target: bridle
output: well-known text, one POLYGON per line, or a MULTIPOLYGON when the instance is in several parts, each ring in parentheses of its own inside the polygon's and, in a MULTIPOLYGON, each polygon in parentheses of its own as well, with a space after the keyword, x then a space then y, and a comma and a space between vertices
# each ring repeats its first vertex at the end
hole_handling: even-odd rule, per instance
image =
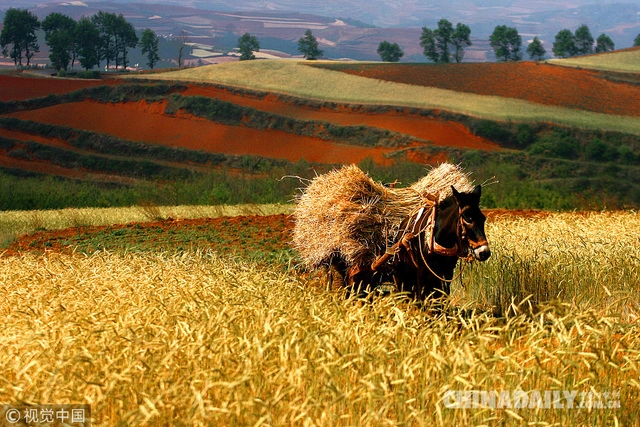
MULTIPOLYGON (((466 225, 472 225, 464 219, 464 213, 471 207, 469 206, 462 207, 464 208, 459 207, 458 231, 457 232, 458 240, 461 247, 465 246, 467 249, 467 253, 468 253, 483 246, 488 246, 488 242, 485 238, 481 240, 477 241, 473 240, 467 236, 467 229, 466 225)), ((461 258, 467 258, 463 257, 459 256, 461 258)))
POLYGON ((450 248, 440 245, 435 239, 435 228, 438 203, 434 202, 425 205, 409 216, 407 224, 397 232, 396 242, 392 247, 388 247, 385 253, 372 264, 371 269, 375 271, 390 258, 396 255, 403 247, 406 251, 414 266, 420 268, 414 249, 411 243, 413 239, 418 238, 418 252, 423 263, 435 277, 444 282, 454 282, 462 273, 462 266, 457 276, 449 280, 439 276, 431 267, 425 258, 430 255, 437 255, 449 257, 455 257, 471 262, 473 258, 471 251, 488 244, 486 239, 475 241, 468 238, 465 224, 470 224, 464 219, 463 215, 470 206, 458 207, 458 216, 456 227, 457 244, 450 248), (426 239, 426 244, 422 239, 426 239), (426 246, 426 255, 424 250, 426 246))

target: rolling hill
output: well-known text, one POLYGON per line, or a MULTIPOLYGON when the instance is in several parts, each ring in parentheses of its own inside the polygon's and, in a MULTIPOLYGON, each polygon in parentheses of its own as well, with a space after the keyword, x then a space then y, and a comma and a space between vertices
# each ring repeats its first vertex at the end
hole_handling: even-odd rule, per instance
POLYGON ((6 176, 58 176, 125 192, 117 202, 107 198, 100 203, 129 203, 123 200, 160 199, 163 203, 250 200, 252 184, 267 179, 260 192, 265 201, 287 201, 295 191, 295 182, 279 179, 288 174, 304 179, 341 163, 360 163, 379 180, 408 182, 423 173, 425 164, 434 164, 446 159, 463 163, 473 168, 481 181, 498 174, 503 183, 487 191, 490 206, 570 208, 580 202, 589 206, 640 206, 640 155, 640 87, 624 75, 534 63, 433 65, 421 64, 339 63, 299 61, 247 61, 161 73, 130 74, 94 81, 40 78, 26 75, 5 74, 1 76, 0 165, 6 176))

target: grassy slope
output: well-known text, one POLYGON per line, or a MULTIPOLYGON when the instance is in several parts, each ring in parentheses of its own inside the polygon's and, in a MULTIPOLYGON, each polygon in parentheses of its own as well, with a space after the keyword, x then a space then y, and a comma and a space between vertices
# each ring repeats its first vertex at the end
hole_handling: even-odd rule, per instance
POLYGON ((562 59, 554 59, 547 62, 557 65, 572 67, 578 67, 591 69, 630 73, 640 73, 640 48, 633 48, 617 52, 579 57, 562 59))
POLYGON ((470 94, 441 89, 380 81, 306 66, 300 61, 245 61, 144 76, 156 79, 214 82, 235 86, 270 91, 319 100, 363 104, 393 105, 434 109, 442 109, 488 119, 533 122, 548 122, 592 129, 612 130, 636 134, 640 134, 640 118, 614 116, 541 105, 519 100, 470 94))

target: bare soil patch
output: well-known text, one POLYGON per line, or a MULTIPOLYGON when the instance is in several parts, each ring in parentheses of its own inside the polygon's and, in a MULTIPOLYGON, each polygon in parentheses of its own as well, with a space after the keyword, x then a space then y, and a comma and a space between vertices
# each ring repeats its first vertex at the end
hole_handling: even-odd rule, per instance
POLYGON ((62 94, 85 88, 109 84, 119 84, 123 81, 119 79, 89 80, 85 79, 47 78, 49 77, 33 77, 5 74, 0 74, 0 101, 23 100, 33 98, 43 97, 52 94, 62 94))

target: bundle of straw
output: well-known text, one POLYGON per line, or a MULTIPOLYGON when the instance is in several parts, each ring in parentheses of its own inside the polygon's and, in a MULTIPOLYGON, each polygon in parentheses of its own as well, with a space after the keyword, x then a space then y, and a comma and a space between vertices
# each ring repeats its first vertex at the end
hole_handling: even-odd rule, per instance
POLYGON ((410 187, 395 189, 374 181, 355 165, 349 165, 317 177, 308 185, 299 199, 294 212, 295 227, 293 233, 293 244, 308 267, 315 268, 327 263, 335 256, 341 256, 348 265, 369 265, 391 245, 401 222, 420 207, 434 207, 434 200, 441 201, 452 194, 452 184, 458 191, 467 192, 474 189, 468 177, 459 166, 446 163, 433 169, 424 177, 410 187))

